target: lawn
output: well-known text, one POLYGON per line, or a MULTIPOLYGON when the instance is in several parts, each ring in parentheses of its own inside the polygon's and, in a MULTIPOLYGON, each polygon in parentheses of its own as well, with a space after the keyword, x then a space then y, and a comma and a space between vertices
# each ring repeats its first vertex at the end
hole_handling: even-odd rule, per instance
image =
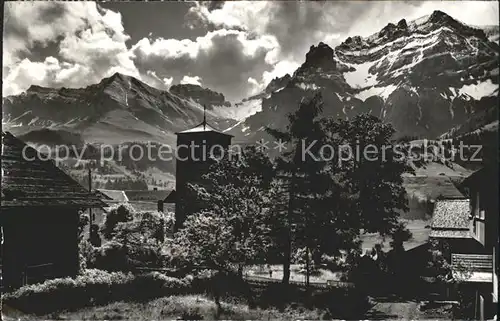
MULTIPOLYGON (((247 276, 254 276, 270 278, 278 280, 281 280, 283 276, 283 272, 282 265, 271 265, 272 274, 270 276, 268 267, 264 265, 260 266, 252 266, 248 268, 245 272, 247 276)), ((324 269, 319 269, 318 273, 310 276, 310 283, 325 283, 329 280, 340 280, 341 274, 340 272, 334 272, 324 269)), ((291 267, 290 280, 297 282, 305 282, 305 274, 300 272, 301 265, 296 264, 292 264, 291 267)))
MULTIPOLYGON (((103 306, 91 307, 72 312, 58 312, 43 316, 21 315, 5 315, 5 320, 31 320, 35 319, 44 320, 52 319, 65 320, 121 320, 125 319, 132 320, 173 320, 177 319, 198 320, 212 320, 216 319, 216 307, 213 301, 205 296, 201 295, 175 295, 173 296, 165 297, 143 303, 131 302, 117 302, 108 304, 103 306)), ((321 319, 325 315, 326 311, 318 309, 311 310, 286 308, 284 311, 279 311, 273 308, 261 309, 250 309, 246 304, 223 302, 222 305, 223 310, 218 319, 246 320, 253 319, 257 320, 284 319, 321 319)))
MULTIPOLYGON (((203 295, 174 295, 142 303, 132 302, 116 302, 101 306, 90 307, 71 312, 59 312, 41 316, 25 315, 18 312, 9 310, 3 315, 4 321, 19 320, 24 321, 36 319, 45 320, 125 320, 173 320, 177 319, 192 320, 216 320, 216 306, 212 300, 203 295)), ((452 304, 446 303, 437 303, 432 305, 427 302, 409 301, 389 299, 373 299, 373 307, 366 313, 366 317, 373 320, 392 319, 401 319, 405 320, 414 319, 426 320, 433 319, 451 319, 452 304)), ((218 319, 245 320, 284 320, 301 319, 318 320, 330 317, 325 309, 308 309, 289 306, 281 311, 275 308, 250 308, 245 304, 233 302, 222 302, 223 310, 218 319)))
MULTIPOLYGON (((424 244, 428 241, 430 230, 430 221, 422 220, 405 220, 408 228, 412 234, 412 238, 408 241, 404 243, 405 249, 408 250, 424 244)), ((269 278, 281 280, 283 276, 283 272, 282 265, 271 265, 272 274, 269 274, 269 268, 265 265, 257 265, 246 268, 245 273, 248 276, 253 276, 269 278)), ((377 243, 382 243, 385 251, 390 250, 390 238, 386 238, 385 240, 376 233, 370 233, 361 235, 363 252, 367 250, 371 250, 377 243)), ((339 281, 342 275, 342 272, 335 272, 325 269, 319 269, 317 274, 310 276, 310 283, 325 283, 329 280, 339 281)), ((290 281, 305 282, 305 274, 300 272, 301 265, 296 264, 291 264, 291 270, 290 281)))

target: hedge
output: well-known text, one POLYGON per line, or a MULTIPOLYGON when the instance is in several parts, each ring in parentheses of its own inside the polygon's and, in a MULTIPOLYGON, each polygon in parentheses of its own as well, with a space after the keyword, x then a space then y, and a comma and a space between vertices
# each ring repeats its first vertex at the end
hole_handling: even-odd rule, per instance
POLYGON ((126 274, 121 272, 108 272, 91 268, 75 278, 61 278, 49 280, 43 283, 25 286, 13 292, 5 294, 3 298, 4 303, 26 313, 45 314, 65 310, 74 310, 88 306, 105 304, 116 301, 143 301, 158 297, 191 292, 191 285, 193 278, 188 276, 182 279, 167 276, 158 272, 152 272, 139 275, 126 274))

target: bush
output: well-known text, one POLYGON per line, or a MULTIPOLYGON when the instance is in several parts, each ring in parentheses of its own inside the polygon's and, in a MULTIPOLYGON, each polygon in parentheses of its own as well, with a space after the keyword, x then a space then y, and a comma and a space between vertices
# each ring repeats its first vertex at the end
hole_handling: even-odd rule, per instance
POLYGON ((163 251, 165 247, 165 232, 173 226, 172 214, 165 214, 157 212, 136 212, 128 205, 120 205, 110 210, 107 215, 102 230, 105 236, 105 241, 101 246, 97 247, 82 246, 81 251, 82 255, 86 260, 86 267, 100 269, 110 271, 132 271, 138 268, 143 267, 156 268, 165 266, 165 255, 163 251))
POLYGON ((85 271, 83 275, 72 278, 62 278, 50 280, 40 284, 28 285, 4 296, 4 302, 9 305, 27 313, 44 314, 64 310, 73 310, 92 305, 100 305, 115 301, 143 301, 162 296, 190 292, 192 278, 179 279, 166 276, 158 272, 154 272, 138 275, 127 274, 120 272, 108 272, 94 269, 85 271))
POLYGON ((106 214, 104 223, 102 227, 102 232, 105 238, 109 240, 114 236, 115 232, 115 227, 120 223, 132 221, 134 217, 135 210, 131 205, 127 204, 121 204, 110 209, 108 213, 106 214))
POLYGON ((316 306, 325 307, 328 309, 330 315, 335 316, 335 318, 348 319, 360 319, 363 315, 371 306, 369 299, 363 292, 354 288, 334 288, 327 292, 319 295, 314 299, 316 306))

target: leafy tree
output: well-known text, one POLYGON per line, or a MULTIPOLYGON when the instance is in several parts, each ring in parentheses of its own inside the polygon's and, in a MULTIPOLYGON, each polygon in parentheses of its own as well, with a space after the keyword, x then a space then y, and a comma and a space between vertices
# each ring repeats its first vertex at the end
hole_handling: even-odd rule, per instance
POLYGON ((398 218, 400 212, 408 210, 405 190, 403 186, 402 173, 411 172, 411 168, 407 164, 403 153, 397 151, 397 147, 392 140, 395 131, 391 125, 382 123, 380 119, 367 114, 355 116, 352 120, 335 120, 329 119, 325 120, 325 126, 329 131, 329 143, 338 148, 341 154, 332 159, 331 167, 341 174, 344 190, 352 196, 348 207, 350 224, 355 223, 366 232, 377 232, 384 236, 401 230, 398 218))
POLYGON ((108 213, 106 213, 105 219, 103 225, 101 229, 103 235, 107 240, 111 240, 115 233, 115 229, 118 223, 132 221, 135 211, 130 205, 126 204, 121 204, 110 209, 108 213))
POLYGON ((105 241, 100 247, 94 248, 94 252, 90 261, 92 267, 108 270, 115 270, 128 271, 140 267, 162 267, 166 264, 165 259, 165 233, 173 228, 174 218, 172 213, 146 212, 135 212, 132 207, 124 205, 119 205, 112 209, 107 214, 103 229, 103 233, 105 236, 105 241))
MULTIPOLYGON (((269 227, 267 223, 267 216, 269 199, 268 188, 271 184, 273 172, 271 163, 263 154, 258 152, 253 148, 248 148, 243 155, 228 157, 214 164, 205 178, 207 184, 203 187, 195 186, 201 210, 187 218, 182 229, 176 233, 171 247, 172 251, 172 259, 179 265, 190 268, 204 267, 216 271, 216 275, 238 275, 242 280, 244 265, 253 264, 259 261, 263 262, 270 245, 269 227)), ((220 307, 219 294, 215 291, 216 304, 220 307)))
POLYGON ((79 214, 78 234, 79 254, 79 271, 82 272, 86 267, 86 260, 84 255, 84 251, 82 249, 85 245, 83 244, 85 241, 83 237, 85 228, 89 225, 90 221, 89 214, 82 211, 80 211, 79 214))
MULTIPOLYGON (((266 223, 266 214, 269 201, 268 191, 272 180, 273 173, 272 164, 265 155, 251 147, 246 149, 243 155, 226 157, 213 165, 204 177, 206 182, 205 186, 194 186, 201 211, 206 217, 206 221, 190 221, 190 224, 205 224, 212 221, 231 233, 231 238, 226 237, 223 241, 230 242, 229 246, 232 250, 231 255, 224 258, 237 267, 236 271, 241 275, 243 266, 259 259, 263 260, 268 244, 269 229, 266 223), (213 220, 209 220, 210 215, 217 218, 213 220)), ((203 240, 198 240, 187 232, 176 234, 183 242, 194 242, 192 247, 202 247, 207 246, 203 240)), ((223 267, 218 268, 211 258, 207 258, 207 262, 216 270, 223 270, 223 267)))

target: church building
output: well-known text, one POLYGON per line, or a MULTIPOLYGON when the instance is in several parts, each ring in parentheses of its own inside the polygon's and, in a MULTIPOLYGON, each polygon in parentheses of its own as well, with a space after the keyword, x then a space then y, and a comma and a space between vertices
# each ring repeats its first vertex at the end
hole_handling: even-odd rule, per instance
POLYGON ((216 129, 207 123, 206 118, 206 113, 204 110, 204 115, 203 122, 192 128, 176 133, 177 137, 176 181, 175 200, 175 231, 181 228, 187 216, 197 211, 195 202, 190 201, 192 196, 189 186, 191 184, 203 185, 203 181, 202 176, 208 172, 210 166, 214 161, 212 157, 217 157, 226 152, 231 144, 232 135, 226 134, 216 129))

